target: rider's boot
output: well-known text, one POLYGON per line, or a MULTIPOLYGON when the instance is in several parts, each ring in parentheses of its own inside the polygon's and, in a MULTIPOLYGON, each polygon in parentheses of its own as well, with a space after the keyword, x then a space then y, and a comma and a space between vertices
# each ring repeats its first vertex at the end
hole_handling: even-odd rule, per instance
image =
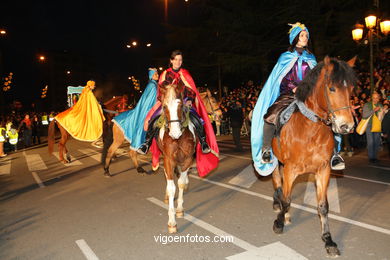
POLYGON ((344 170, 345 168, 345 163, 339 152, 341 150, 341 146, 342 136, 339 134, 335 134, 334 138, 335 140, 335 146, 333 155, 331 159, 331 169, 334 170, 344 170))
POLYGON ((265 122, 264 121, 263 133, 263 137, 262 156, 262 163, 264 164, 268 163, 272 163, 271 156, 272 139, 273 139, 275 131, 275 126, 272 124, 265 122))
POLYGON ((199 140, 201 147, 203 153, 210 153, 211 151, 210 147, 209 146, 206 141, 206 137, 205 133, 204 128, 201 121, 200 120, 196 115, 191 112, 188 114, 190 115, 190 119, 193 124, 194 125, 196 134, 199 139, 199 140))
POLYGON ((155 127, 155 123, 159 117, 160 116, 157 116, 151 120, 149 124, 145 139, 145 142, 138 148, 137 152, 141 154, 147 154, 152 143, 153 139, 159 131, 159 129, 156 125, 155 127))

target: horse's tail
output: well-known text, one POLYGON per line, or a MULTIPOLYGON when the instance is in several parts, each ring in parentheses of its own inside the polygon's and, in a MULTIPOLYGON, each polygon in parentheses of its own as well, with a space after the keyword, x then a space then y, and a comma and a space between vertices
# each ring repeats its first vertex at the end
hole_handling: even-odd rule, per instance
POLYGON ((103 122, 103 133, 102 137, 103 141, 103 146, 101 159, 101 163, 104 165, 105 165, 105 161, 108 153, 109 148, 113 142, 113 126, 114 124, 107 120, 103 122))
POLYGON ((48 148, 49 154, 52 154, 53 152, 53 148, 55 141, 55 120, 52 120, 49 125, 48 132, 48 148))

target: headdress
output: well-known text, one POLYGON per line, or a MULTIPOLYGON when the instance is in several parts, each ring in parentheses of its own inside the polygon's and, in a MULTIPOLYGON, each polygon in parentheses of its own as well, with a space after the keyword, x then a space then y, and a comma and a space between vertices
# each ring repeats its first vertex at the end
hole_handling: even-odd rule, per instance
POLYGON ((306 30, 308 34, 308 39, 309 37, 309 32, 307 27, 304 26, 306 25, 299 23, 301 22, 297 22, 294 24, 288 24, 289 26, 293 26, 292 27, 289 31, 289 40, 290 44, 292 44, 295 38, 301 31, 306 30))
POLYGON ((157 69, 153 68, 149 68, 148 74, 149 78, 149 80, 151 80, 153 76, 157 71, 157 69))

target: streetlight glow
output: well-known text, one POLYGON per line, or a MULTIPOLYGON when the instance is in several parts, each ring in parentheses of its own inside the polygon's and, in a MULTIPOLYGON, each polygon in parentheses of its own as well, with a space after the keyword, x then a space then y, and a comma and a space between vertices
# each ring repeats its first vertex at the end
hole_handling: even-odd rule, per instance
POLYGON ((380 23, 381 32, 386 35, 390 32, 390 20, 385 20, 381 22, 380 23))
POLYGON ((1 35, 5 35, 6 34, 6 30, 2 29, 1 28, 0 33, 1 35))
POLYGON ((127 48, 131 48, 131 45, 127 44, 129 45, 126 45, 127 48))
POLYGON ((159 70, 162 71, 163 69, 163 67, 159 67, 159 70))
POLYGON ((356 24, 355 27, 356 28, 352 30, 352 34, 353 40, 358 41, 362 39, 363 37, 363 30, 364 26, 360 24, 356 24))
POLYGON ((137 42, 135 41, 133 41, 132 44, 133 46, 137 46, 137 42))
POLYGON ((365 16, 365 21, 367 28, 371 29, 375 27, 376 25, 376 21, 377 17, 374 15, 370 15, 366 17, 365 16))
POLYGON ((151 43, 147 43, 146 45, 147 47, 151 47, 152 44, 151 43))
POLYGON ((45 60, 45 56, 41 55, 39 58, 40 61, 44 61, 45 60))
POLYGON ((67 71, 68 76, 70 73, 71 75, 71 71, 67 71))

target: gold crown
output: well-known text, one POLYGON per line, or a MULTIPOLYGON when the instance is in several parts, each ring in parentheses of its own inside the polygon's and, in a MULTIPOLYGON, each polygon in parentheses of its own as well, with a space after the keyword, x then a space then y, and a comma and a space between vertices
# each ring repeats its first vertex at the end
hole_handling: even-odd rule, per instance
POLYGON ((299 27, 303 30, 307 29, 306 28, 305 25, 300 23, 301 22, 297 22, 294 24, 289 24, 287 25, 292 26, 289 31, 288 33, 290 34, 293 29, 297 27, 299 27))

